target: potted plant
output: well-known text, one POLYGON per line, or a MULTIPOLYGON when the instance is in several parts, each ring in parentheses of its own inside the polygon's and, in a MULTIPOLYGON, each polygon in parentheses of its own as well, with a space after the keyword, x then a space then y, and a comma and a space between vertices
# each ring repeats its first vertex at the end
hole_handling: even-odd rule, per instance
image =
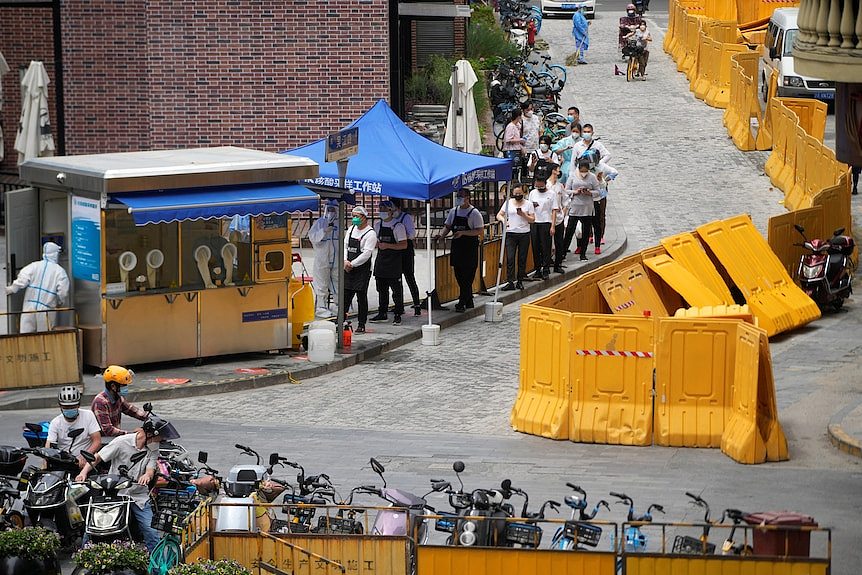
POLYGON ((57 553, 60 547, 60 538, 56 533, 40 527, 30 527, 26 528, 0 532, 0 575, 60 575, 60 568, 57 553))
POLYGON ((76 573, 90 575, 146 575, 149 560, 147 550, 135 544, 123 541, 111 543, 104 543, 88 544, 71 557, 77 566, 76 573))
POLYGON ((167 575, 251 575, 251 572, 236 561, 227 559, 223 559, 215 561, 208 560, 195 563, 178 565, 169 571, 167 575))

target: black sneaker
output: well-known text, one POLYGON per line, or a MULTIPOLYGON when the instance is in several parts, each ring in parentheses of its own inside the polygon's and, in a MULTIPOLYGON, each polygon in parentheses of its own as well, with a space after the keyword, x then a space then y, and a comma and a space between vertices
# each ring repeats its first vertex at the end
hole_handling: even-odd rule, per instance
POLYGON ((456 304, 454 309, 455 309, 456 312, 462 312, 466 311, 466 310, 465 306, 459 303, 460 304, 456 304))
POLYGON ((401 325, 401 315, 396 314, 394 317, 393 325, 397 325, 395 326, 401 325))
POLYGON ((422 305, 415 305, 413 306, 414 312, 414 316, 419 317, 417 316, 421 316, 422 305))
POLYGON ((501 289, 503 290, 501 291, 513 291, 516 289, 514 284, 512 282, 508 282, 508 283, 504 285, 501 289))
POLYGON ((474 308, 474 304, 472 303, 468 303, 467 305, 466 303, 464 307, 467 309, 472 309, 474 308))
POLYGON ((519 280, 516 284, 516 288, 519 290, 524 290, 525 288, 522 282, 520 281, 519 280))
POLYGON ((355 333, 360 334, 366 333, 366 327, 361 325, 356 328, 355 333))
POLYGON ((388 321, 388 316, 386 315, 382 315, 378 314, 368 320, 371 322, 375 322, 376 323, 388 321))
POLYGON ((558 266, 553 269, 554 273, 560 274, 564 274, 565 272, 563 268, 559 266, 558 266))

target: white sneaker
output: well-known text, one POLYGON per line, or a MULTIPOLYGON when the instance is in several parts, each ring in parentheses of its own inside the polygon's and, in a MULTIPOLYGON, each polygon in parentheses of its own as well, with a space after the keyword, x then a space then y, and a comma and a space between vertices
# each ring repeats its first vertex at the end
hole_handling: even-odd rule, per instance
POLYGON ((328 308, 317 308, 315 311, 316 318, 322 319, 326 319, 331 318, 335 316, 328 308))

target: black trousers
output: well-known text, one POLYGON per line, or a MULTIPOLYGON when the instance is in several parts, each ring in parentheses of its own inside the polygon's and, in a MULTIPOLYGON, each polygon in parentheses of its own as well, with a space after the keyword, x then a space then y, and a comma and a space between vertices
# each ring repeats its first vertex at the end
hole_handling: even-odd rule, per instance
POLYGON ((564 260, 567 249, 565 246, 565 220, 561 224, 555 225, 553 242, 554 244, 554 267, 559 268, 564 260))
POLYGON ((589 243, 590 234, 593 233, 594 216, 569 216, 567 224, 565 245, 569 246, 576 231, 577 222, 581 221, 582 231, 581 238, 578 239, 577 244, 581 258, 585 257, 587 247, 589 243))
POLYGON ((402 267, 402 273, 410 292, 413 302, 414 307, 418 307, 421 304, 418 285, 415 278, 415 249, 413 240, 408 240, 408 248, 403 252, 402 267))
POLYGON ((473 305, 473 297, 472 286, 476 271, 478 265, 461 264, 453 265, 453 272, 459 287, 459 296, 458 303, 462 305, 472 307, 473 305))
POLYGON ((400 276, 396 278, 387 278, 375 277, 379 300, 378 314, 382 316, 388 314, 389 304, 389 292, 391 289, 393 299, 395 316, 404 314, 403 290, 400 276))
POLYGON ((506 251, 507 277, 508 282, 522 281, 527 275, 526 265, 530 241, 530 232, 523 232, 517 233, 507 232, 505 248, 506 251), (515 275, 516 259, 517 257, 517 276, 515 275))
POLYGON ((536 272, 542 275, 549 274, 551 263, 551 237, 550 233, 552 224, 548 223, 535 223, 531 224, 531 230, 533 254, 536 272))
POLYGON ((607 198, 603 198, 600 200, 594 202, 595 213, 594 218, 593 234, 595 247, 600 247, 604 235, 606 222, 606 212, 607 198))
POLYGON ((367 290, 356 291, 356 290, 344 289, 344 301, 345 309, 349 309, 352 303, 354 296, 356 296, 358 304, 358 326, 365 326, 368 314, 368 305, 367 290))

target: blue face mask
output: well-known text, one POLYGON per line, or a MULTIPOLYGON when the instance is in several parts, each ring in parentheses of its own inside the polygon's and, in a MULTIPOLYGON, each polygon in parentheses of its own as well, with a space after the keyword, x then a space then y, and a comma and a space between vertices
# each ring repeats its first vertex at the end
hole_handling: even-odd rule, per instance
POLYGON ((590 133, 583 133, 582 136, 583 140, 588 141, 592 140, 593 135, 590 131, 590 133))
POLYGON ((128 388, 127 386, 123 386, 119 388, 119 395, 122 396, 127 396, 128 394, 128 388))
POLYGON ((574 121, 574 117, 571 115, 567 115, 567 119, 569 123, 570 123, 574 121))
POLYGON ((64 418, 68 419, 73 420, 77 418, 79 413, 78 407, 73 409, 62 409, 62 413, 64 418))

